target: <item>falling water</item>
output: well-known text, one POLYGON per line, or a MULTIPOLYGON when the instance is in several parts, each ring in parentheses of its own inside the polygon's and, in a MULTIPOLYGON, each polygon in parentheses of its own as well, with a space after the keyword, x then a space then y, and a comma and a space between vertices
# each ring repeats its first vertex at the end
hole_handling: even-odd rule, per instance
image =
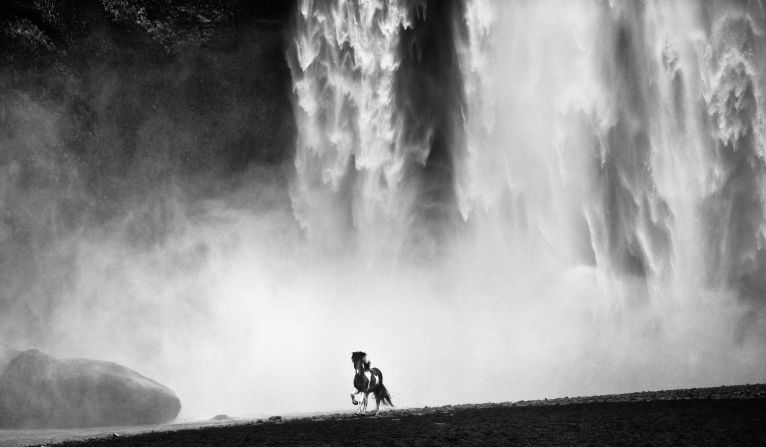
POLYGON ((400 188, 405 164, 409 158, 419 158, 426 147, 401 142, 401 122, 395 114, 394 93, 395 75, 400 63, 398 54, 399 28, 409 26, 409 12, 401 2, 320 2, 304 1, 299 8, 295 51, 291 62, 298 105, 296 117, 299 129, 299 136, 293 197, 296 216, 310 236, 324 238, 323 242, 336 246, 339 239, 349 243, 349 228, 353 227, 362 234, 361 242, 370 242, 384 231, 391 238, 401 231, 402 219, 407 216, 407 200, 400 188))
MULTIPOLYGON (((431 319, 459 327, 459 359, 470 359, 463 374, 482 374, 488 384, 515 377, 520 387, 505 394, 515 397, 545 393, 604 391, 764 380, 766 325, 766 203, 763 118, 766 64, 766 8, 762 3, 541 1, 468 0, 456 8, 452 2, 340 1, 301 3, 290 55, 299 130, 293 186, 294 210, 310 240, 345 244, 368 264, 391 258, 401 273, 411 268, 401 253, 416 251, 443 308, 429 311, 431 319), (430 244, 408 244, 426 234, 430 244)), ((468 399, 497 396, 481 386, 465 393, 468 399)))
POLYGON ((666 3, 659 2, 571 3, 547 2, 495 3, 476 1, 468 4, 466 18, 469 36, 462 58, 469 100, 466 126, 469 160, 461 169, 462 180, 458 185, 462 214, 468 221, 510 205, 513 210, 500 233, 504 237, 519 235, 505 229, 522 220, 524 237, 546 241, 535 250, 548 250, 568 268, 587 264, 609 280, 611 299, 626 302, 696 300, 710 290, 731 290, 746 300, 764 302, 764 183, 762 91, 764 8, 713 7, 694 2, 666 3), (626 280, 640 287, 624 290, 626 280))

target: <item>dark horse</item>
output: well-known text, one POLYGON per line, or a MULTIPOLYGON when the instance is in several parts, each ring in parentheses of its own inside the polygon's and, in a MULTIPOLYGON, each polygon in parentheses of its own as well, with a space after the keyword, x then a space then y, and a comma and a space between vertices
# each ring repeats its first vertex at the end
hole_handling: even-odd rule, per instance
POLYGON ((353 352, 351 357, 355 370, 355 374, 353 383, 356 391, 351 394, 352 403, 356 405, 360 403, 354 397, 360 393, 364 393, 361 404, 357 413, 363 415, 366 411, 369 393, 374 393, 376 401, 376 409, 374 415, 378 413, 381 401, 386 405, 393 406, 388 392, 383 383, 383 379, 382 372, 377 368, 370 368, 370 363, 366 358, 366 353, 362 352, 353 352))

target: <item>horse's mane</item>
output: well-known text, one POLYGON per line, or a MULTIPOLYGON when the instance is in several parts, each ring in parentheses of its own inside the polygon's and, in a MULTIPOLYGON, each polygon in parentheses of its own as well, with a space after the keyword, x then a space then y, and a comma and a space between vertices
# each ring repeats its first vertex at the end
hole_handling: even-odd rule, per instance
POLYGON ((370 360, 369 362, 366 358, 367 353, 359 351, 356 351, 352 353, 352 357, 351 358, 354 365, 359 361, 361 361, 365 371, 368 371, 370 368, 370 360))

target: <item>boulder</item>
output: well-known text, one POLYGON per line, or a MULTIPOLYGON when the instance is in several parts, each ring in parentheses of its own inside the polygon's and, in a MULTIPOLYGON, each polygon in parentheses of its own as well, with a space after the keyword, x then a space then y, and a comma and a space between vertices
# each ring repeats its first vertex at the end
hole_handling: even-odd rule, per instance
POLYGON ((219 414, 210 419, 210 421, 218 422, 223 421, 233 421, 233 418, 228 415, 224 414, 219 414))
POLYGON ((142 425, 164 423, 175 419, 181 408, 180 402, 173 391, 159 383, 123 366, 111 362, 81 359, 57 359, 36 350, 28 350, 20 353, 9 362, 0 376, 0 428, 75 428, 116 425, 142 425))
POLYGON ((9 346, 5 345, 0 345, 0 376, 1 376, 6 367, 6 366, 21 352, 9 346))

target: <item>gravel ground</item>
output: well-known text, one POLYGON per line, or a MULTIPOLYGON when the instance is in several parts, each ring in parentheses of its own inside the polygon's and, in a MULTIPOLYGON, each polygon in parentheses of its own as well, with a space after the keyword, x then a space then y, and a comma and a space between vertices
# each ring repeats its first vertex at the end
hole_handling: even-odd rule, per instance
POLYGON ((289 419, 275 418, 190 429, 64 442, 64 446, 161 446, 216 445, 239 446, 264 445, 274 446, 365 445, 417 446, 436 445, 757 445, 766 445, 766 384, 649 392, 614 395, 566 398, 508 403, 460 405, 430 408, 394 410, 383 412, 377 417, 368 416, 360 417, 344 413, 289 419))

